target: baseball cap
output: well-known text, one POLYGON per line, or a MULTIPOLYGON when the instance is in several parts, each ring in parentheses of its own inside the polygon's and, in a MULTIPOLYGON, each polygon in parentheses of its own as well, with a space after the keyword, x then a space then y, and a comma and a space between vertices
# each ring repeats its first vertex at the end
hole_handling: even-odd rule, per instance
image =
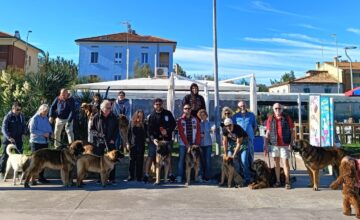
POLYGON ((224 126, 232 125, 233 123, 232 119, 228 118, 227 117, 224 121, 224 126))

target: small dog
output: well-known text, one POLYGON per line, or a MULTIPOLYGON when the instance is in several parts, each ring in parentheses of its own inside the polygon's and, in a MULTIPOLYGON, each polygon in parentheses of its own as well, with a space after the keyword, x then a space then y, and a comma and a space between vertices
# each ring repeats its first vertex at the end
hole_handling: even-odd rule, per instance
POLYGON ((168 176, 171 160, 171 154, 168 141, 159 141, 157 146, 156 149, 157 150, 156 155, 156 162, 155 166, 156 180, 154 184, 158 185, 159 183, 160 185, 160 177, 161 167, 164 167, 164 182, 167 183, 168 181, 168 176))
POLYGON ((224 183, 226 177, 228 185, 229 189, 230 188, 233 186, 233 182, 236 189, 237 187, 241 187, 244 185, 244 181, 240 174, 235 170, 234 164, 233 160, 235 159, 233 157, 225 156, 223 159, 221 176, 221 180, 219 184, 221 187, 224 183))
MULTIPOLYGON (((252 169, 255 173, 255 181, 248 186, 251 189, 257 189, 273 187, 277 181, 276 178, 275 168, 269 168, 266 163, 266 162, 260 159, 258 159, 254 161, 252 165, 252 169)), ((281 166, 280 171, 280 182, 282 186, 284 186, 286 177, 285 176, 284 170, 281 166)))
POLYGON ((122 155, 118 150, 113 150, 101 156, 98 156, 90 154, 85 154, 80 157, 77 161, 77 186, 80 187, 83 185, 83 180, 88 172, 95 172, 100 174, 102 186, 105 187, 106 181, 108 180, 110 172, 114 169, 115 164, 120 161, 120 159, 124 157, 123 153, 122 155))
POLYGON ((340 176, 329 186, 333 189, 338 189, 342 184, 343 188, 342 192, 343 194, 343 215, 351 215, 351 205, 354 207, 357 219, 360 219, 360 200, 359 193, 360 181, 359 183, 360 177, 360 163, 359 159, 352 158, 347 156, 341 160, 340 169, 340 176))
POLYGON ((345 155, 343 150, 335 147, 331 147, 326 148, 322 147, 317 147, 310 145, 308 141, 304 140, 297 140, 295 146, 291 146, 295 152, 299 152, 303 160, 309 174, 310 178, 310 185, 314 191, 319 191, 319 184, 320 180, 319 175, 319 170, 329 165, 333 165, 335 172, 339 173, 338 172, 338 168, 341 160, 345 155))
POLYGON ((70 182, 70 172, 72 168, 76 163, 77 156, 83 151, 83 142, 78 140, 73 142, 67 147, 63 149, 49 149, 47 148, 38 150, 33 153, 31 157, 31 162, 29 168, 26 170, 24 188, 30 188, 29 183, 31 177, 36 178, 41 171, 45 168, 55 169, 61 171, 61 178, 64 185, 68 187, 72 184, 72 179, 70 182))
POLYGON ((199 172, 200 164, 201 149, 200 146, 196 145, 191 145, 187 150, 185 158, 186 170, 186 181, 185 185, 189 185, 190 184, 191 172, 192 168, 194 169, 195 173, 195 181, 199 181, 198 172, 199 172))
POLYGON ((15 154, 10 151, 13 150, 17 150, 17 147, 13 144, 9 144, 6 149, 6 152, 8 156, 9 156, 7 161, 6 170, 3 181, 5 182, 6 180, 6 178, 11 168, 14 170, 13 177, 13 185, 16 185, 16 177, 18 172, 22 172, 20 179, 20 184, 22 184, 22 182, 24 175, 25 171, 28 167, 30 163, 30 157, 22 154, 15 154))
POLYGON ((120 114, 118 118, 119 131, 122 142, 122 149, 129 149, 128 142, 128 133, 129 121, 125 115, 121 114, 120 114))

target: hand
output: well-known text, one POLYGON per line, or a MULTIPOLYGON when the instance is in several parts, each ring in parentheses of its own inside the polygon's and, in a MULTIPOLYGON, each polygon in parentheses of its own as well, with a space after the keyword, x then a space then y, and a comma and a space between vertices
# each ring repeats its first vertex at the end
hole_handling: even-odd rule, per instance
POLYGON ((49 133, 46 133, 42 135, 46 138, 49 138, 49 133))
POLYGON ((110 144, 114 144, 114 140, 110 140, 109 142, 110 144))
POLYGON ((52 117, 49 118, 49 123, 52 124, 54 123, 54 118, 52 117))
POLYGON ((268 149, 266 148, 264 148, 264 156, 267 157, 268 155, 268 149))
POLYGON ((11 143, 15 143, 15 139, 13 138, 9 138, 9 140, 11 143))
POLYGON ((157 147, 158 145, 158 140, 156 139, 154 139, 153 142, 157 147))

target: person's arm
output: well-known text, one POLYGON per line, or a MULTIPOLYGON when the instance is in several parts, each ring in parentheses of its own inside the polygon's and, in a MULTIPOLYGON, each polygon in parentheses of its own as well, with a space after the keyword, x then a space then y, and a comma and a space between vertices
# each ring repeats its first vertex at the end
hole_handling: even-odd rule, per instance
POLYGON ((132 122, 130 122, 128 128, 128 135, 127 133, 128 137, 128 144, 133 144, 131 143, 132 141, 132 122))
POLYGON ((177 123, 173 115, 169 110, 168 112, 169 122, 169 126, 167 130, 167 135, 170 135, 171 136, 177 125, 177 123))
POLYGON ((269 117, 266 124, 266 131, 264 143, 264 156, 268 156, 268 152, 269 152, 268 150, 270 138, 270 119, 271 121, 270 117, 269 117))
POLYGON ((253 114, 253 118, 252 125, 254 133, 255 133, 256 130, 258 126, 256 118, 256 116, 257 115, 253 114))
POLYGON ((40 136, 44 136, 42 135, 46 132, 39 130, 39 129, 37 125, 36 117, 32 117, 30 120, 29 125, 30 133, 33 134, 40 136))
POLYGON ((129 120, 131 116, 131 109, 130 102, 128 99, 124 104, 125 111, 125 115, 129 120))
POLYGON ((236 142, 236 146, 234 152, 232 156, 233 156, 234 159, 235 157, 240 150, 241 149, 241 145, 243 141, 243 137, 238 137, 240 138, 237 138, 236 142))
POLYGON ((178 129, 178 133, 180 138, 186 147, 187 146, 189 145, 186 137, 186 134, 184 133, 184 129, 181 123, 181 117, 177 122, 178 129))
POLYGON ((223 143, 224 153, 224 157, 228 156, 227 155, 228 147, 228 137, 224 135, 223 136, 223 143))
POLYGON ((291 118, 289 117, 291 116, 287 116, 288 123, 289 123, 291 138, 290 147, 293 142, 294 144, 295 137, 295 133, 294 124, 291 118))
POLYGON ((155 137, 154 131, 155 131, 153 119, 153 117, 151 117, 151 114, 148 119, 148 124, 147 131, 151 142, 154 142, 155 139, 157 139, 157 137, 155 137))
POLYGON ((201 108, 206 110, 205 100, 204 100, 203 96, 199 96, 202 98, 200 98, 201 102, 201 108))
POLYGON ((12 139, 11 134, 9 131, 8 126, 10 118, 10 114, 7 114, 3 120, 2 126, 1 129, 3 136, 8 140, 10 140, 11 137, 12 139))
POLYGON ((75 102, 74 98, 71 97, 67 100, 67 104, 68 102, 70 112, 68 118, 68 124, 72 122, 74 119, 76 114, 75 111, 75 102))
POLYGON ((196 134, 195 143, 196 145, 200 145, 201 143, 201 126, 199 120, 196 119, 196 134))
POLYGON ((56 110, 57 108, 58 98, 56 97, 53 102, 51 106, 50 105, 49 113, 49 117, 54 118, 57 116, 56 110))

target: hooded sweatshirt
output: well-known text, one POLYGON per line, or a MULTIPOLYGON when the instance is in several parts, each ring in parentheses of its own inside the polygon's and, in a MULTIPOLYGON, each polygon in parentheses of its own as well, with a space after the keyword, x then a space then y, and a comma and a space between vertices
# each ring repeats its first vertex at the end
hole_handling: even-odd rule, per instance
MULTIPOLYGON (((191 115, 197 117, 197 113, 200 109, 204 109, 206 110, 205 102, 203 97, 197 93, 193 93, 192 90, 193 87, 197 87, 198 89, 198 85, 196 83, 192 83, 190 87, 190 94, 186 95, 182 101, 182 106, 186 105, 184 104, 189 104, 191 107, 191 115)), ((199 92, 199 89, 198 90, 199 92)))

